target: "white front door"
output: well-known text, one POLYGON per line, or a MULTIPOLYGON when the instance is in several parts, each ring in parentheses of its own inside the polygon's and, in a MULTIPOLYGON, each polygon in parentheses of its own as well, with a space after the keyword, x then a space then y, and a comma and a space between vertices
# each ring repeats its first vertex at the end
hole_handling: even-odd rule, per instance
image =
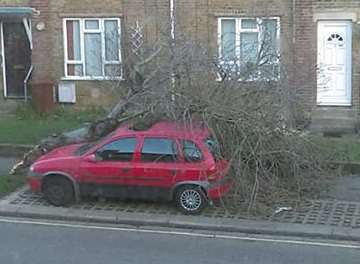
POLYGON ((351 63, 352 57, 351 53, 352 49, 352 25, 350 21, 318 21, 318 39, 317 84, 317 105, 351 105, 351 63))

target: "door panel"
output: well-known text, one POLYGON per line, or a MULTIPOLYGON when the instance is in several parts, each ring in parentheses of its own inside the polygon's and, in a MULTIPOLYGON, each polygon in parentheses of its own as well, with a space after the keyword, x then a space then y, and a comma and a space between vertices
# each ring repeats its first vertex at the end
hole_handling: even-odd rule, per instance
POLYGON ((142 140, 140 154, 138 158, 135 162, 135 172, 134 177, 131 181, 131 185, 139 187, 141 191, 142 196, 155 199, 160 198, 168 198, 170 190, 174 183, 177 176, 180 172, 178 149, 178 146, 176 140, 160 137, 149 137, 142 140))
POLYGON ((351 57, 352 41, 351 22, 342 22, 322 21, 318 23, 318 62, 317 85, 317 103, 320 105, 351 105, 351 57))
POLYGON ((127 192, 127 188, 130 184, 130 180, 133 178, 134 172, 134 164, 133 159, 137 144, 137 139, 134 137, 127 137, 116 139, 99 148, 96 152, 97 161, 83 159, 80 165, 80 185, 83 192, 93 194, 98 194, 106 196, 122 196, 127 192))
POLYGON ((31 51, 28 38, 23 24, 22 22, 3 22, 3 35, 4 49, 5 63, 6 85, 6 96, 11 97, 24 97, 24 80, 26 76, 31 65, 31 51))
POLYGON ((104 161, 99 161, 95 163, 91 162, 83 161, 80 165, 80 187, 82 192, 86 194, 96 195, 113 196, 121 196, 122 189, 129 185, 129 181, 133 176, 134 171, 132 162, 104 161))

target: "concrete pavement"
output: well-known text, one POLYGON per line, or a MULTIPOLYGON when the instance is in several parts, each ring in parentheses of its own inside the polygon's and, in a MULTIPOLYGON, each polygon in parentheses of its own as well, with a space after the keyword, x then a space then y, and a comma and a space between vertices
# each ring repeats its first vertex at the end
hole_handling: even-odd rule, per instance
POLYGON ((201 216, 186 216, 177 211, 172 204, 162 203, 154 203, 134 201, 104 201, 84 200, 67 208, 50 206, 40 195, 31 193, 26 187, 6 197, 0 201, 0 216, 21 217, 36 219, 47 219, 73 221, 78 221, 107 224, 122 224, 136 226, 152 226, 174 228, 181 228, 231 232, 238 232, 250 234, 262 234, 305 237, 360 241, 360 203, 354 203, 322 201, 314 201, 305 209, 297 211, 284 212, 262 220, 245 219, 240 212, 230 212, 219 206, 208 207, 201 216), (352 212, 352 217, 349 225, 348 216, 352 212), (333 207, 329 208, 328 203, 333 203, 333 207), (324 217, 328 217, 327 222, 323 222, 324 217))
MULTIPOLYGON (((46 203, 40 195, 34 194, 26 188, 20 190, 0 200, 0 216, 29 217, 36 219, 58 219, 72 221, 80 221, 117 224, 126 224, 136 226, 157 226, 222 231, 241 232, 251 234, 263 234, 329 238, 336 239, 360 241, 360 201, 352 200, 358 197, 358 190, 356 186, 360 186, 360 177, 352 176, 338 179, 338 183, 334 184, 330 191, 323 194, 319 200, 313 200, 294 211, 285 211, 260 220, 245 219, 241 212, 230 210, 218 205, 209 208, 200 216, 185 216, 178 212, 172 204, 120 201, 104 201, 85 200, 68 208, 62 208, 54 207, 46 203)), ((0 159, 5 164, 10 164, 7 158, 0 159)))
POLYGON ((81 263, 91 264, 106 263, 127 264, 169 263, 178 264, 189 263, 228 264, 232 263, 261 264, 313 264, 335 264, 339 263, 358 264, 360 257, 359 244, 340 243, 332 241, 319 241, 299 240, 295 238, 280 239, 260 236, 245 236, 240 234, 206 233, 194 230, 190 232, 180 230, 152 229, 134 229, 76 224, 36 223, 38 224, 15 222, 3 223, 0 218, 0 263, 11 263, 15 264, 30 263, 44 264, 81 263))

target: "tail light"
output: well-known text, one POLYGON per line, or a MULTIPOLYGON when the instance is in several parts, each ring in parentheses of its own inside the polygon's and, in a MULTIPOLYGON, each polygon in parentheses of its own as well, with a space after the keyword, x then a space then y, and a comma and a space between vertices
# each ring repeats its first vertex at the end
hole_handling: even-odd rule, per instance
POLYGON ((207 175, 207 179, 209 182, 213 182, 217 180, 219 175, 218 176, 218 172, 215 163, 212 167, 211 165, 211 168, 208 169, 207 175))

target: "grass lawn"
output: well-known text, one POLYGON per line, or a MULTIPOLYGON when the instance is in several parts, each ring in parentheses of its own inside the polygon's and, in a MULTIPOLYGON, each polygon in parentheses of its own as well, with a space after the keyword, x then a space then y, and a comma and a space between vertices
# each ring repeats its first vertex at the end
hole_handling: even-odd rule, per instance
POLYGON ((44 116, 40 116, 36 114, 28 107, 18 112, 13 116, 0 117, 0 143, 21 144, 37 144, 39 140, 50 135, 78 128, 85 123, 97 119, 104 112, 96 111, 78 112, 67 110, 57 111, 49 115, 44 116))
POLYGON ((18 188, 25 184, 26 179, 25 178, 24 176, 20 175, 5 175, 7 176, 0 175, 0 197, 1 197, 10 193, 14 191, 18 188))
POLYGON ((355 136, 351 137, 343 137, 339 138, 329 137, 323 137, 317 136, 310 139, 325 152, 323 153, 329 156, 333 159, 337 161, 345 161, 360 162, 360 138, 355 136))
POLYGON ((70 129, 79 127, 80 123, 75 120, 19 120, 15 118, 0 118, 0 143, 27 144, 35 144, 41 139, 52 134, 65 131, 70 129))

